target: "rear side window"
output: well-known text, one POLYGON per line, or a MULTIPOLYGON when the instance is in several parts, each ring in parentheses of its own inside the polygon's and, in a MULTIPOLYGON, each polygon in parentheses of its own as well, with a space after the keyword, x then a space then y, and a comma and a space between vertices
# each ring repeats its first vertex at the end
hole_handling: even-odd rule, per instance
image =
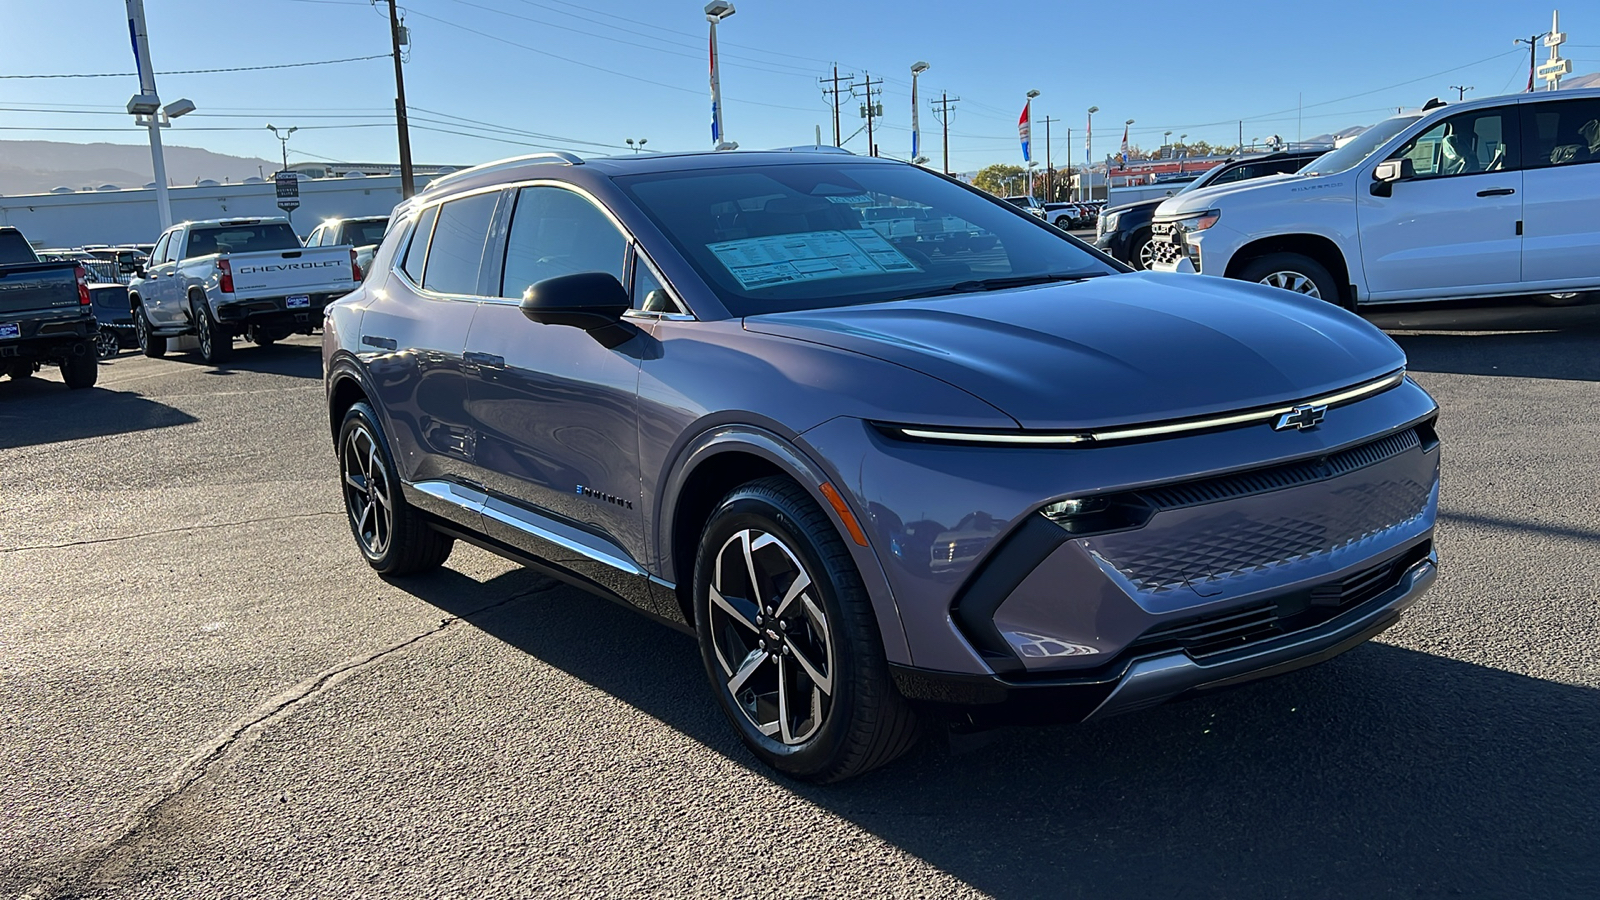
POLYGON ((478 293, 479 276, 490 225, 498 198, 498 193, 485 193, 442 204, 433 230, 422 285, 425 289, 439 293, 473 295, 478 293))
POLYGON ((191 229, 185 258, 193 258, 218 253, 245 253, 301 249, 302 243, 291 226, 284 222, 249 225, 223 225, 191 229))
POLYGON ((1567 101, 1526 104, 1522 106, 1522 127, 1526 169, 1600 162, 1600 99, 1581 99, 1567 101))
POLYGON ((412 237, 401 268, 413 283, 420 285, 422 281, 424 259, 438 213, 438 206, 427 208, 420 216, 412 233, 412 237))
POLYGON ((529 287, 542 280, 562 275, 586 272, 604 272, 616 276, 622 282, 626 243, 624 236, 603 212, 581 195, 561 188, 538 186, 519 190, 510 230, 500 296, 521 299, 529 287))

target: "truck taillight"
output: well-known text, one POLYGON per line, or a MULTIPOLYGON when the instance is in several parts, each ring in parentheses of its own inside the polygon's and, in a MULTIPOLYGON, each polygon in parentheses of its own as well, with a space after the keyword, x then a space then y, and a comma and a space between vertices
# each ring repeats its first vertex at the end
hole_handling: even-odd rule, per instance
POLYGON ((81 306, 87 306, 91 304, 91 296, 88 288, 86 268, 81 265, 75 266, 75 278, 79 302, 81 306))
POLYGON ((216 266, 220 273, 219 284, 219 290, 224 293, 233 293, 234 289, 233 274, 231 270, 231 263, 228 259, 220 258, 216 262, 216 266))
POLYGON ((357 252, 353 247, 350 252, 351 262, 351 267, 354 281, 359 282, 362 280, 362 273, 357 260, 357 252))

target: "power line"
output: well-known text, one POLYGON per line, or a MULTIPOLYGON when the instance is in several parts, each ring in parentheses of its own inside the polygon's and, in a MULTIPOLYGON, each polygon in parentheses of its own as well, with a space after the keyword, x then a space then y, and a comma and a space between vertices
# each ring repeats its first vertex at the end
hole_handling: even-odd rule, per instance
MULTIPOLYGON (((155 74, 164 75, 210 74, 294 68, 338 64, 360 61, 389 58, 390 54, 384 54, 329 60, 257 66, 188 70, 163 71, 155 74)), ((0 79, 53 79, 119 77, 136 77, 138 72, 124 72, 120 73, 73 73, 51 74, 16 74, 0 75, 0 79)))

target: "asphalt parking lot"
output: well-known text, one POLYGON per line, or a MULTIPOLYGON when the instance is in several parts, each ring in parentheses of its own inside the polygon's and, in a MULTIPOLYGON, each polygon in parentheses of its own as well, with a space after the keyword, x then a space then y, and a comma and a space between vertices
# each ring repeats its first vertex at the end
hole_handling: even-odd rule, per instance
POLYGON ((183 355, 152 361, 130 352, 104 366, 96 389, 69 393, 53 373, 0 386, 0 895, 34 897, 944 896, 1049 897, 1596 897, 1600 883, 1600 414, 1600 330, 1398 332, 1417 378, 1441 401, 1445 455, 1440 582, 1402 625, 1330 663, 1223 694, 1091 724, 930 739, 892 767, 827 789, 789 783, 757 767, 715 709, 691 639, 460 544, 441 574, 386 583, 359 560, 340 510, 314 337, 240 351, 220 370, 183 355))

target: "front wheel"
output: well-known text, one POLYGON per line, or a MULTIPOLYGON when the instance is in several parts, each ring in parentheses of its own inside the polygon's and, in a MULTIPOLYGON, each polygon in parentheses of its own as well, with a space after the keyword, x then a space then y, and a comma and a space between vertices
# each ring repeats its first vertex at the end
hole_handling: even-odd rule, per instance
POLYGON ((436 569, 446 561, 453 547, 453 539, 434 530, 404 498, 388 446, 371 407, 364 403, 355 403, 345 415, 339 434, 338 449, 343 495, 350 527, 362 554, 372 568, 383 575, 411 575, 436 569))
POLYGON ((134 315, 136 336, 139 347, 144 356, 151 358, 159 358, 165 355, 167 348, 167 338, 155 335, 153 327, 149 321, 142 306, 134 308, 134 315))
POLYGON ((102 327, 95 336, 94 343, 97 357, 102 360, 114 358, 120 351, 120 342, 116 333, 107 328, 102 327))
POLYGON ((1154 249, 1151 235, 1147 232, 1141 234, 1135 241, 1130 253, 1129 263, 1139 270, 1146 271, 1150 270, 1153 263, 1154 249))
POLYGON ((1250 261, 1240 271, 1238 277, 1242 280, 1255 282, 1337 304, 1341 301, 1337 284, 1327 268, 1311 258, 1295 253, 1272 253, 1250 261))
POLYGON ((83 352, 74 353, 61 362, 59 368, 66 386, 70 389, 83 389, 91 387, 96 383, 98 371, 98 357, 86 347, 82 347, 83 352))
POLYGON ((826 515, 803 489, 785 478, 766 478, 746 484, 725 497, 702 532, 694 576, 695 617, 703 661, 719 704, 748 747, 766 764, 795 777, 823 783, 843 780, 889 762, 909 749, 920 735, 915 716, 890 679, 873 610, 849 552, 826 515))

